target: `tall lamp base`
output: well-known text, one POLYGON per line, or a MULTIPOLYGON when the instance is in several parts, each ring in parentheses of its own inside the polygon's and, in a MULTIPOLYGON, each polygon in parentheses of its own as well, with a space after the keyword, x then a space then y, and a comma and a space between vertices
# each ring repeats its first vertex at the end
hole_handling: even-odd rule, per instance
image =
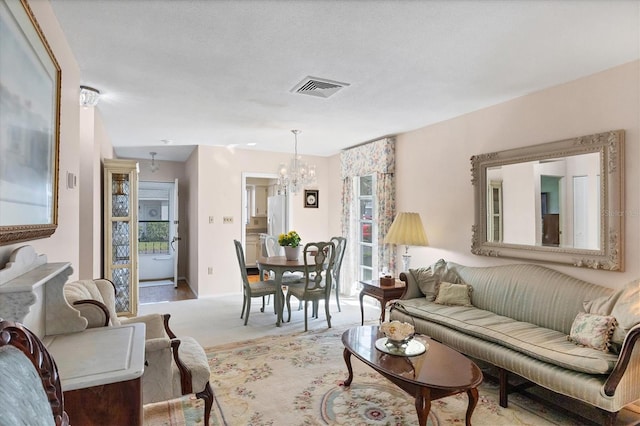
POLYGON ((409 270, 410 265, 411 257, 412 256, 407 253, 406 253, 402 255, 403 271, 404 272, 408 272, 409 270))

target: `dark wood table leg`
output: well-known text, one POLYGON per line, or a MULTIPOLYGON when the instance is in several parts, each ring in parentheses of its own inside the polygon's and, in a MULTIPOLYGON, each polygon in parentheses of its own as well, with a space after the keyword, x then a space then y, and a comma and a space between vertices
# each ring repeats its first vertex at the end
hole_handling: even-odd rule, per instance
POLYGON ((381 310, 380 323, 382 324, 385 320, 386 308, 387 300, 383 298, 380 300, 381 306, 381 310))
POLYGON ((430 389, 423 387, 418 390, 416 395, 415 404, 419 422, 419 426, 426 426, 428 417, 430 410, 431 404, 431 400, 430 389))
POLYGON ((469 401, 468 406, 466 413, 466 426, 471 426, 471 417, 474 410, 478 402, 479 398, 479 394, 477 388, 472 388, 467 391, 469 401))
POLYGON ((353 378, 353 372, 351 362, 351 352, 345 348, 343 351, 343 357, 345 361, 348 371, 349 375, 347 379, 344 383, 344 387, 349 387, 352 382, 353 378))
POLYGON ((361 325, 365 324, 364 323, 364 313, 363 304, 364 290, 362 290, 359 295, 360 308, 361 314, 361 325))

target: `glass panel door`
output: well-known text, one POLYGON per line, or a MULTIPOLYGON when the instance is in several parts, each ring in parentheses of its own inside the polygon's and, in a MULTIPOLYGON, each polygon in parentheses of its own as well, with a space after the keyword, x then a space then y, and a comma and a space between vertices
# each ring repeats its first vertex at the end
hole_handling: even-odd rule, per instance
POLYGON ((357 178, 357 204, 358 232, 358 279, 361 281, 369 281, 373 279, 375 274, 372 272, 377 269, 376 261, 377 257, 377 227, 375 215, 375 176, 371 175, 357 178))

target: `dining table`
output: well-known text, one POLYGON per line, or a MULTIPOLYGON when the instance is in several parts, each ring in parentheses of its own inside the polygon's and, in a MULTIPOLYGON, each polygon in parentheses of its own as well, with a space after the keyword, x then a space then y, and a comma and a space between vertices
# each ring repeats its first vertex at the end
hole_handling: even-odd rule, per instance
POLYGON ((296 272, 298 271, 305 272, 305 264, 304 259, 301 255, 297 260, 289 260, 284 256, 274 256, 268 257, 260 256, 257 260, 257 266, 259 270, 260 278, 264 276, 265 271, 269 271, 273 272, 276 286, 275 299, 274 303, 277 316, 276 326, 280 327, 283 321, 284 298, 283 285, 283 281, 282 279, 285 272, 296 272))

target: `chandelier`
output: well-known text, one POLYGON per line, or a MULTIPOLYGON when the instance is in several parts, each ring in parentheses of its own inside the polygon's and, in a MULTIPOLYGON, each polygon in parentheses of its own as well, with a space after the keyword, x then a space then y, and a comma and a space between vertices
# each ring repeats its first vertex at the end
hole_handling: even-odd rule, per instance
POLYGON ((297 150, 297 136, 302 132, 299 130, 290 130, 294 135, 295 140, 294 155, 288 167, 284 164, 280 164, 278 171, 278 183, 280 192, 285 194, 289 193, 296 194, 305 186, 314 185, 316 180, 316 170, 315 165, 309 165, 303 161, 297 150))
POLYGON ((154 173, 159 170, 160 167, 159 166, 155 161, 155 156, 158 154, 155 152, 150 152, 151 158, 151 163, 149 168, 152 173, 154 173))

